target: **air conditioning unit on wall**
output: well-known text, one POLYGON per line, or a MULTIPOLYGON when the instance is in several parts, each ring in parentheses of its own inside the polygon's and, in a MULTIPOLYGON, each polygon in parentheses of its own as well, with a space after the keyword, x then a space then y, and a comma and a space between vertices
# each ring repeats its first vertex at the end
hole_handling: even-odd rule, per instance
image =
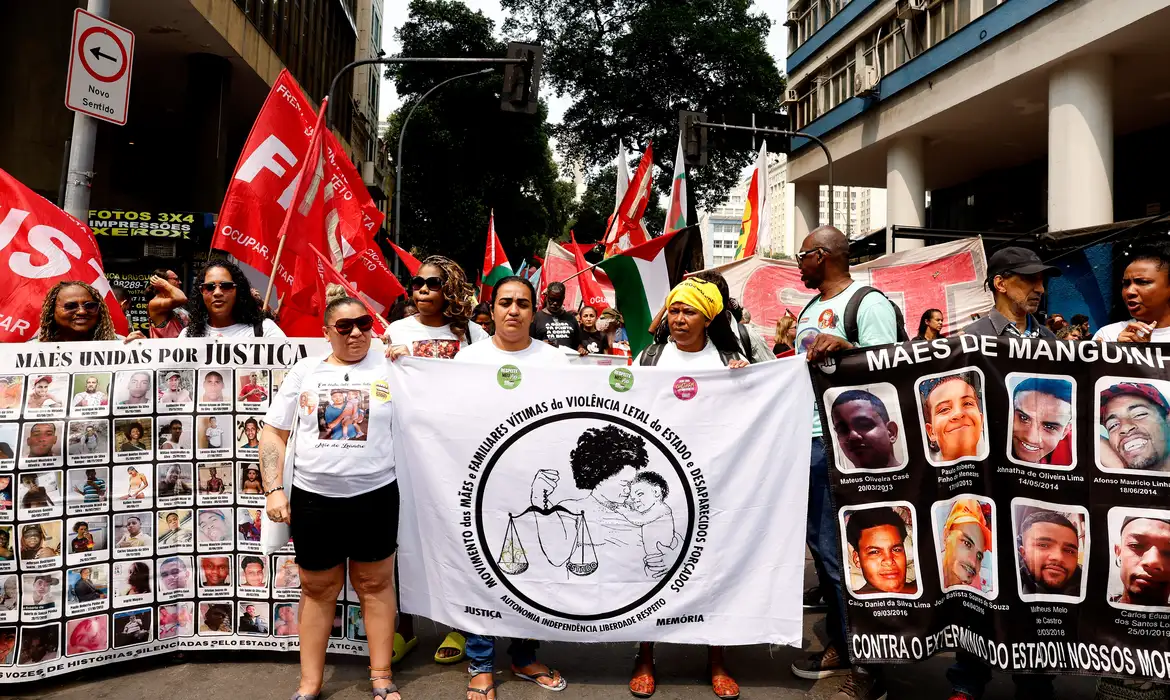
POLYGON ((797 25, 800 19, 801 14, 799 10, 790 10, 787 14, 787 18, 785 22, 784 21, 784 26, 789 27, 793 27, 797 25))
POLYGON ((857 96, 868 97, 878 94, 880 81, 880 75, 878 69, 873 66, 865 66, 856 72, 854 79, 854 92, 857 96))
POLYGON ((898 0, 896 7, 896 15, 899 20, 907 20, 913 18, 914 16, 927 10, 929 4, 929 0, 898 0))
POLYGON ((792 104, 798 102, 799 100, 798 94, 796 89, 790 89, 786 90, 784 102, 786 104, 792 104))

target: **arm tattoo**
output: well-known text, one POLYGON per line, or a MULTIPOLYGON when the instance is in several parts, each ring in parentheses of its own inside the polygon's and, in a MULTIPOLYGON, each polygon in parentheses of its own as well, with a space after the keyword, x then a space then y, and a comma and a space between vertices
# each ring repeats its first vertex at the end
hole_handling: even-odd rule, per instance
POLYGON ((283 471, 283 450, 270 442, 261 446, 259 455, 263 484, 266 491, 282 485, 283 471))

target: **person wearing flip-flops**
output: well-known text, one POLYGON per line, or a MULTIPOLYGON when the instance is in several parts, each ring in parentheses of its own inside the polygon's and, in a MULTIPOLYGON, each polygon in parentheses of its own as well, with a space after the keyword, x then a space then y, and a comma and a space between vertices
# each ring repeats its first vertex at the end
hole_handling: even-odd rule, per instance
MULTIPOLYGON (((549 345, 532 339, 529 332, 534 315, 536 294, 531 282, 519 276, 509 276, 498 281, 493 288, 491 302, 495 333, 488 342, 474 344, 456 356, 455 361, 497 365, 504 363, 518 365, 568 365, 569 361, 566 355, 549 345)), ((466 641, 466 655, 470 661, 469 672, 471 676, 467 689, 467 700, 495 700, 496 686, 494 673, 495 637, 469 634, 466 641)), ((537 661, 535 655, 538 644, 535 640, 512 639, 507 650, 511 660, 511 671, 516 678, 534 683, 546 691, 558 692, 567 688, 567 682, 558 672, 537 661)))
POLYGON ((267 513, 272 522, 287 523, 296 547, 296 562, 300 571, 299 631, 301 679, 291 700, 317 700, 322 690, 326 651, 335 616, 336 599, 345 583, 346 564, 360 604, 368 642, 370 692, 376 700, 402 700, 391 673, 396 605, 394 572, 399 506, 399 493, 393 456, 392 405, 387 383, 387 363, 380 353, 369 353, 374 319, 361 301, 344 296, 330 299, 324 314, 324 334, 333 350, 325 357, 304 358, 290 369, 266 416, 259 451, 267 513), (299 397, 305 392, 324 405, 331 390, 358 391, 368 404, 367 429, 362 439, 339 440, 329 431, 321 431, 317 420, 299 420, 299 397), (283 484, 286 451, 292 450, 293 483, 283 484), (339 538, 333 533, 343 524, 350 534, 339 538))

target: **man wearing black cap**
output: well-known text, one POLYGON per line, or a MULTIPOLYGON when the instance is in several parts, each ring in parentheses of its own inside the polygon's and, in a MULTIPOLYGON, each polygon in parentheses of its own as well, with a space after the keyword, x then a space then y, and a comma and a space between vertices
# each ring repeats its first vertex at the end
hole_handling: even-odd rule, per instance
POLYGON ((1012 336, 1030 338, 1055 338, 1055 334, 1033 316, 1037 310, 1045 290, 1044 279, 1045 274, 1060 276, 1059 268, 1044 264, 1034 252, 1020 247, 1005 247, 995 252, 988 261, 988 277, 987 284, 993 295, 995 306, 988 315, 973 322, 962 330, 963 334, 990 336, 1012 336))

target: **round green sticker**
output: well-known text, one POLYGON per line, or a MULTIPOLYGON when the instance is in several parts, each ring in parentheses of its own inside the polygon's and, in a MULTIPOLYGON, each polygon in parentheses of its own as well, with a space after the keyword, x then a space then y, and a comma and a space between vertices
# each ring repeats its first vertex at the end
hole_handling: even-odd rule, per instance
POLYGON ((634 381, 634 376, 628 368, 620 367, 613 370, 609 376, 609 384, 614 391, 621 393, 628 391, 632 388, 634 381))
POLYGON ((515 389, 520 383, 522 379, 521 371, 514 365, 509 364, 501 367, 497 373, 497 381, 500 386, 507 390, 515 389))

